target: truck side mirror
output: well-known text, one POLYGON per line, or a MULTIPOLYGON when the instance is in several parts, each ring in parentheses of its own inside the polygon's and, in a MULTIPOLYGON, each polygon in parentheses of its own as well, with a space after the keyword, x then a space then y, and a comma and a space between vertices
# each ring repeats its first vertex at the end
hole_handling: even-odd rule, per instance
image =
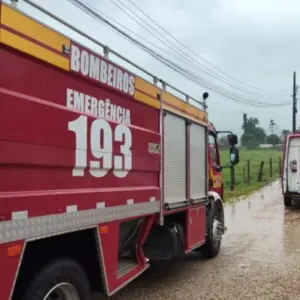
POLYGON ((234 146, 230 148, 230 161, 232 165, 234 165, 238 163, 239 163, 239 150, 235 147, 234 146))
POLYGON ((229 134, 228 137, 228 141, 229 145, 234 146, 238 144, 238 139, 237 135, 233 134, 229 134))

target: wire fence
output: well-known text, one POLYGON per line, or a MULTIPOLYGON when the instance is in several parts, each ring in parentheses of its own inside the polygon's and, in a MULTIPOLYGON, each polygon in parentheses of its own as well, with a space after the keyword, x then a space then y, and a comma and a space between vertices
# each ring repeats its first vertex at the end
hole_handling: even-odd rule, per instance
POLYGON ((233 191, 240 186, 246 186, 257 185, 257 183, 267 183, 274 180, 280 176, 281 168, 281 157, 273 158, 275 157, 271 157, 260 161, 254 160, 248 160, 244 162, 239 163, 235 168, 227 169, 223 169, 223 176, 224 188, 233 191))

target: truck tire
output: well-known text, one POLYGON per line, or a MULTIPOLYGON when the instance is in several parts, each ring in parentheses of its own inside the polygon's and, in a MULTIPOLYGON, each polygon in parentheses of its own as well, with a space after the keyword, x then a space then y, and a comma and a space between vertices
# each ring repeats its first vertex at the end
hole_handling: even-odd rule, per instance
POLYGON ((284 198, 284 203, 285 207, 290 207, 292 203, 291 202, 292 198, 291 200, 291 197, 285 195, 284 198))
POLYGON ((25 294, 24 300, 52 300, 56 299, 73 300, 91 300, 91 293, 89 281, 82 267, 76 262, 70 259, 61 259, 53 262, 44 268, 34 277, 25 294))
POLYGON ((207 220, 207 230, 206 243, 202 246, 197 249, 197 252, 201 252, 200 253, 203 258, 209 259, 213 258, 217 256, 220 250, 221 244, 221 240, 222 236, 220 232, 220 226, 224 226, 220 223, 218 212, 214 202, 212 205, 210 212, 208 213, 207 220))

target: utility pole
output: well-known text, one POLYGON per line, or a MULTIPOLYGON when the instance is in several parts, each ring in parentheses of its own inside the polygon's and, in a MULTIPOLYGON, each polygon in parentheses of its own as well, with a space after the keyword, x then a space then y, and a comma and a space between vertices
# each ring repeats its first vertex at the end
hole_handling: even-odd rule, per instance
POLYGON ((270 121, 270 125, 269 126, 271 134, 275 133, 274 132, 274 128, 276 125, 275 121, 272 119, 270 121))
POLYGON ((292 125, 292 130, 294 134, 296 131, 296 122, 297 106, 297 94, 298 86, 296 84, 296 73, 294 70, 293 77, 293 106, 292 125))

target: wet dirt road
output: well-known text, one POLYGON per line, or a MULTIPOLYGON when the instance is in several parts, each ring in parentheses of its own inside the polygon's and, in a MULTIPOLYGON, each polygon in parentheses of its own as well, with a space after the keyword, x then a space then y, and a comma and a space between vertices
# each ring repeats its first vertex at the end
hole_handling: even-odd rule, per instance
POLYGON ((226 224, 228 229, 222 241, 222 250, 217 258, 207 261, 203 260, 196 254, 191 255, 184 261, 164 263, 153 267, 123 290, 117 294, 111 299, 116 300, 134 299, 139 300, 170 299, 174 300, 193 299, 275 299, 300 299, 300 208, 284 209, 279 182, 275 182, 256 193, 234 204, 226 206, 226 224))

